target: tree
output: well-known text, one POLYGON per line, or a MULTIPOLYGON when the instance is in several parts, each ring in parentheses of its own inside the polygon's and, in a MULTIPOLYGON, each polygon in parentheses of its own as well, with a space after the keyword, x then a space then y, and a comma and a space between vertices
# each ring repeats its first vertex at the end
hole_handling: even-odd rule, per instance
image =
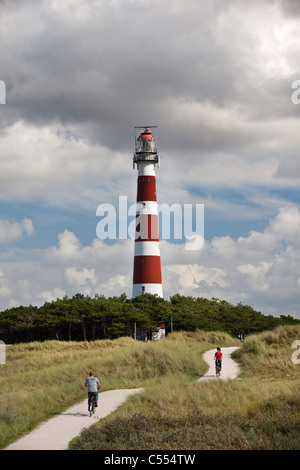
POLYGON ((132 336, 136 326, 141 338, 150 336, 159 324, 165 323, 167 332, 171 330, 171 318, 172 318, 174 330, 194 331, 199 328, 208 331, 224 331, 234 336, 241 334, 246 335, 273 328, 281 324, 299 324, 300 321, 288 315, 283 315, 276 317, 269 315, 264 315, 250 306, 239 303, 235 306, 223 300, 215 298, 210 300, 202 297, 194 297, 177 294, 171 297, 168 301, 157 296, 145 293, 138 297, 129 300, 125 294, 107 298, 102 295, 96 294, 94 298, 79 293, 70 298, 66 297, 47 303, 40 307, 30 305, 11 308, 0 313, 0 339, 7 343, 26 342, 35 340, 40 341, 48 339, 87 341, 92 341, 97 339, 114 338, 125 335, 132 336))

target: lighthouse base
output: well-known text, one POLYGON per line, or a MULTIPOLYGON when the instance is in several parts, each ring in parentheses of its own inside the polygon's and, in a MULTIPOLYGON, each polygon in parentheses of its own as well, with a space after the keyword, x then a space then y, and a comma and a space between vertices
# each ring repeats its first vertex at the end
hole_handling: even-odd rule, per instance
POLYGON ((145 293, 149 293, 154 295, 157 294, 159 298, 160 297, 164 297, 163 296, 162 284, 154 284, 148 283, 146 284, 133 284, 133 288, 132 295, 133 298, 145 293))

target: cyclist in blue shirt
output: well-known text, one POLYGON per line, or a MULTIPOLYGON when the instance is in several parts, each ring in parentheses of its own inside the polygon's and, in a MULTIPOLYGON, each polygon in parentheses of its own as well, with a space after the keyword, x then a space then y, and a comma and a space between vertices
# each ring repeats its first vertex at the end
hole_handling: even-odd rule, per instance
POLYGON ((90 399, 91 395, 95 394, 95 405, 97 408, 98 404, 98 391, 100 388, 100 383, 97 377, 95 377, 93 371, 90 371, 89 376, 90 377, 87 377, 85 381, 85 385, 88 389, 88 411, 90 411, 90 399))

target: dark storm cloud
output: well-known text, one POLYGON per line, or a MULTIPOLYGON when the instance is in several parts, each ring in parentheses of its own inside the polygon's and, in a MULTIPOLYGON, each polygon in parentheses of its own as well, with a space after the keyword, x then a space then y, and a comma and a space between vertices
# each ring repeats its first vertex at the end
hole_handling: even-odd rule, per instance
MULTIPOLYGON (((258 59, 255 50, 270 40, 268 29, 266 34, 248 18, 249 12, 260 6, 262 2, 226 1, 201 2, 194 0, 183 2, 166 0, 149 2, 132 1, 64 2, 29 0, 25 2, 5 2, 2 7, 5 20, 1 35, 1 57, 8 97, 5 115, 1 116, 3 128, 6 122, 21 118, 38 126, 58 122, 68 127, 81 128, 81 133, 92 143, 100 143, 114 150, 127 150, 131 126, 150 122, 164 128, 162 143, 171 151, 199 151, 199 141, 202 151, 236 150, 262 139, 258 132, 228 126, 230 121, 245 120, 259 122, 296 115, 297 109, 290 104, 290 77, 266 77, 260 75, 264 62, 256 64, 258 59), (221 125, 212 115, 225 110, 221 125), (231 110, 239 112, 234 116, 231 110)), ((270 13, 264 9, 269 5, 282 5, 278 2, 266 2, 261 9, 261 17, 270 13)), ((293 2, 286 0, 281 8, 292 8, 293 2)), ((271 48, 266 63, 274 55, 271 48)))
MULTIPOLYGON (((129 128, 137 123, 164 120, 164 125, 168 127, 168 112, 165 108, 168 99, 197 101, 208 100, 222 106, 225 100, 236 97, 234 70, 229 57, 214 41, 210 24, 215 14, 211 7, 197 7, 195 2, 190 2, 190 9, 172 9, 172 2, 155 2, 151 5, 135 2, 122 2, 114 9, 104 2, 101 9, 94 5, 87 18, 81 21, 73 17, 71 8, 68 17, 66 12, 51 9, 46 3, 26 2, 20 4, 15 3, 16 10, 10 24, 9 31, 2 33, 2 60, 10 99, 6 117, 14 113, 16 118, 22 118, 41 126, 56 119, 67 125, 89 123, 85 130, 90 133, 90 137, 113 148, 124 149, 124 142, 129 128), (16 35, 11 35, 12 28, 16 31, 16 35)), ((5 12, 8 16, 12 13, 12 4, 8 3, 5 12)))
POLYGON ((299 16, 300 14, 300 4, 298 0, 281 0, 281 5, 283 9, 284 12, 288 15, 293 17, 295 16, 299 16))

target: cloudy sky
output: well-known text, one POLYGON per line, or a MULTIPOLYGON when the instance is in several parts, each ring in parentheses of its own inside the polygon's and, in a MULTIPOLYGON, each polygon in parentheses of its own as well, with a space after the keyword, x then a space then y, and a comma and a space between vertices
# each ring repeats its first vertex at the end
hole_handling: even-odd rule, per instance
POLYGON ((6 84, 6 103, 0 106, 0 310, 19 305, 41 305, 46 301, 77 293, 131 296, 134 243, 132 239, 100 240, 95 233, 99 218, 95 213, 99 204, 113 204, 117 211, 119 196, 126 196, 129 206, 135 202, 137 172, 132 170, 133 126, 146 124, 158 126, 158 145, 162 160, 157 173, 157 191, 160 204, 204 204, 205 242, 202 250, 186 250, 184 241, 161 240, 162 273, 165 299, 178 292, 184 295, 212 297, 251 305, 265 314, 290 314, 299 318, 300 284, 300 191, 300 106, 292 103, 292 82, 300 78, 300 8, 298 0, 123 0, 0 0, 0 78, 6 84))

